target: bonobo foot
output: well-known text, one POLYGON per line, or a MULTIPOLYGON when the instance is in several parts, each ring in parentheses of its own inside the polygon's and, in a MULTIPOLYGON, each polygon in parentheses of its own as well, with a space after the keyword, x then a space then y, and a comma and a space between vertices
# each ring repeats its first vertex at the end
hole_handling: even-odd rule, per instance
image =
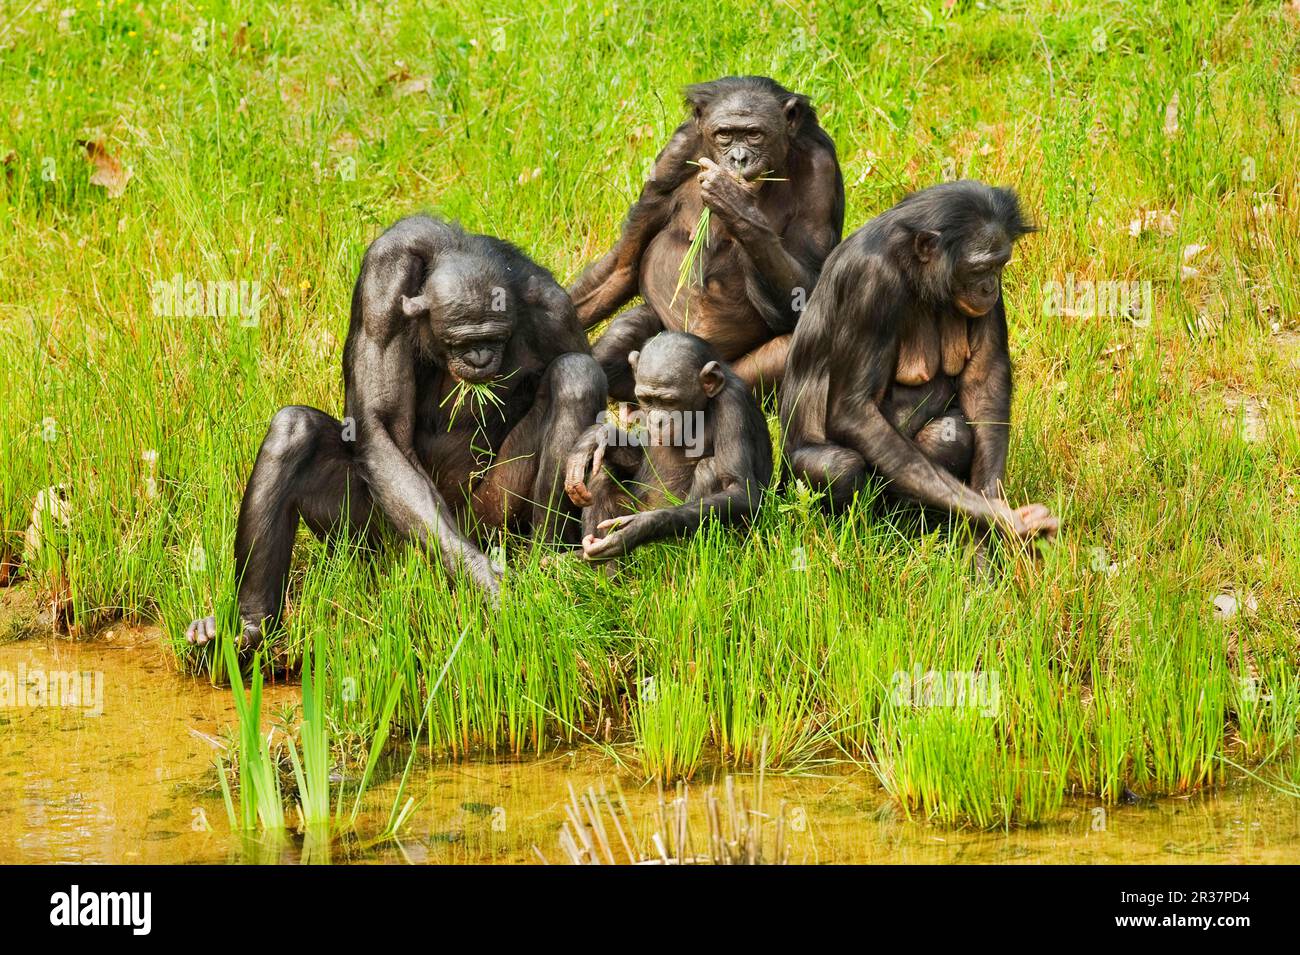
MULTIPOLYGON (((215 639, 216 631, 215 616, 195 619, 186 630, 186 642, 192 645, 202 646, 215 639)), ((260 625, 241 620, 242 625, 236 648, 241 652, 255 651, 261 644, 263 637, 260 625)))

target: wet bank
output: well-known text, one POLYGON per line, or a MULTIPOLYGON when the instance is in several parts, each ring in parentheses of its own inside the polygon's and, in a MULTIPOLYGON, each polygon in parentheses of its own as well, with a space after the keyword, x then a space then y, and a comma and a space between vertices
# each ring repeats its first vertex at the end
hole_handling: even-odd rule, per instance
MULTIPOLYGON (((336 840, 331 846, 309 845, 294 834, 278 843, 231 834, 213 768, 215 745, 236 720, 229 692, 175 673, 154 629, 118 628, 89 643, 31 639, 0 645, 0 671, 10 694, 0 704, 0 863, 212 863, 284 861, 481 863, 523 863, 566 860, 557 842, 571 790, 618 783, 627 801, 636 841, 649 842, 659 798, 656 789, 618 771, 616 763, 593 747, 557 751, 542 760, 417 764, 400 801, 414 800, 399 841, 336 840)), ((764 783, 764 807, 771 813, 784 801, 789 861, 808 863, 1200 863, 1295 862, 1300 853, 1300 801, 1255 782, 1239 782, 1216 793, 1105 809, 1086 799, 1074 800, 1050 823, 1006 832, 953 831, 905 820, 869 774, 850 765, 828 765, 816 773, 795 777, 769 774, 764 783)), ((360 832, 380 832, 396 798, 396 777, 375 783, 367 795, 360 832)), ((262 710, 266 722, 288 721, 300 695, 296 686, 269 685, 262 710)), ((702 818, 708 772, 690 786, 692 813, 702 818)))

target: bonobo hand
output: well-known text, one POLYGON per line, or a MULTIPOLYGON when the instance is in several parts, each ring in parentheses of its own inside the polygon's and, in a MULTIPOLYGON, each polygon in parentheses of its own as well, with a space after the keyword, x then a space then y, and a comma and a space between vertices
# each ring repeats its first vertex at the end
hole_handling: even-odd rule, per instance
POLYGON ((996 517, 998 524, 1009 534, 1022 540, 1027 541, 1040 536, 1050 538, 1058 531, 1060 522, 1043 504, 1029 504, 1014 510, 1004 503, 1000 503, 996 517))
POLYGON ((492 565, 491 560, 485 555, 480 555, 466 559, 464 565, 466 570, 473 581, 484 593, 489 604, 493 607, 499 607, 502 573, 497 571, 492 565))
POLYGON ((618 517, 603 521, 597 527, 597 531, 605 536, 589 535, 582 540, 583 555, 589 561, 600 561, 624 556, 652 536, 657 512, 652 510, 618 517))
POLYGON ((593 480, 600 474, 603 463, 607 441, 605 428, 592 428, 581 438, 567 460, 565 475, 565 491, 572 502, 579 507, 589 506, 593 499, 587 484, 587 480, 593 480))
POLYGON ((739 234, 747 226, 764 220, 752 193, 759 187, 758 183, 747 183, 706 157, 699 159, 700 171, 697 176, 702 200, 705 206, 721 217, 731 229, 739 234))

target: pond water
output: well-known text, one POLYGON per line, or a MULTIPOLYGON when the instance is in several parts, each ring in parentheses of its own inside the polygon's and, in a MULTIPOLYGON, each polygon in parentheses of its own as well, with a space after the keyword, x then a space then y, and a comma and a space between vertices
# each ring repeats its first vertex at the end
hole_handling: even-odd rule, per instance
MULTIPOLYGON (((405 793, 415 800, 400 843, 363 844, 355 840, 314 848, 293 835, 279 843, 231 835, 216 781, 213 744, 235 720, 229 692, 175 673, 154 629, 117 628, 93 643, 27 640, 0 646, 0 678, 33 686, 70 671, 100 675, 61 689, 75 695, 68 706, 35 705, 37 698, 0 701, 0 863, 207 863, 291 861, 454 863, 527 863, 568 861, 558 842, 570 791, 618 784, 627 800, 633 842, 649 843, 659 799, 656 789, 620 773, 609 757, 593 749, 560 750, 541 760, 416 764, 405 793)), ((788 861, 799 863, 1189 863, 1296 862, 1300 857, 1300 801, 1257 783, 1235 784, 1215 794, 1100 810, 1094 801, 1073 801, 1051 823, 1007 832, 954 831, 905 820, 869 774, 849 766, 832 766, 809 776, 768 775, 764 782, 764 806, 774 809, 785 800, 788 861)), ((393 803, 398 781, 392 778, 372 786, 360 831, 379 832, 393 803)), ((264 716, 298 702, 297 686, 267 686, 264 716)), ((691 817, 702 824, 707 775, 690 786, 691 817)), ((737 787, 750 793, 756 781, 738 776, 737 787)), ((708 835, 692 823, 692 845, 708 835)))

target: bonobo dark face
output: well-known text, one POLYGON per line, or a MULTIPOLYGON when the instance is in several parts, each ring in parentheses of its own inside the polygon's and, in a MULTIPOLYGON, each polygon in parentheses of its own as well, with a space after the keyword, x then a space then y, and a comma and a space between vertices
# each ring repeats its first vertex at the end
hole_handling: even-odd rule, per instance
POLYGON ((1003 229, 995 223, 988 223, 957 249, 958 257, 953 266, 952 292, 954 304, 967 317, 978 318, 988 314, 995 306, 1001 294, 1001 273, 1011 256, 1012 244, 1003 229))
POLYGON ((975 227, 964 241, 959 241, 944 254, 942 234, 930 231, 917 234, 914 247, 917 257, 929 273, 927 284, 932 289, 945 289, 954 306, 967 318, 981 318, 993 309, 1001 295, 1001 273, 1011 256, 1012 242, 1004 228, 996 222, 987 222, 975 227))
POLYGON ((794 96, 786 104, 760 91, 740 90, 696 110, 696 122, 713 160, 725 169, 750 181, 766 173, 779 173, 783 171, 792 136, 801 118, 801 106, 794 96))
POLYGON ((494 379, 500 371, 506 347, 514 330, 516 305, 510 292, 503 282, 495 282, 479 271, 469 271, 454 258, 441 263, 428 277, 420 294, 415 298, 403 297, 402 306, 408 316, 427 315, 435 354, 455 378, 471 384, 485 383, 494 379))
POLYGON ((650 445, 682 447, 704 432, 697 422, 686 418, 703 412, 711 399, 721 392, 727 381, 719 363, 709 359, 702 341, 684 333, 663 332, 648 341, 641 352, 633 351, 627 357, 635 376, 635 394, 644 419, 650 445))

